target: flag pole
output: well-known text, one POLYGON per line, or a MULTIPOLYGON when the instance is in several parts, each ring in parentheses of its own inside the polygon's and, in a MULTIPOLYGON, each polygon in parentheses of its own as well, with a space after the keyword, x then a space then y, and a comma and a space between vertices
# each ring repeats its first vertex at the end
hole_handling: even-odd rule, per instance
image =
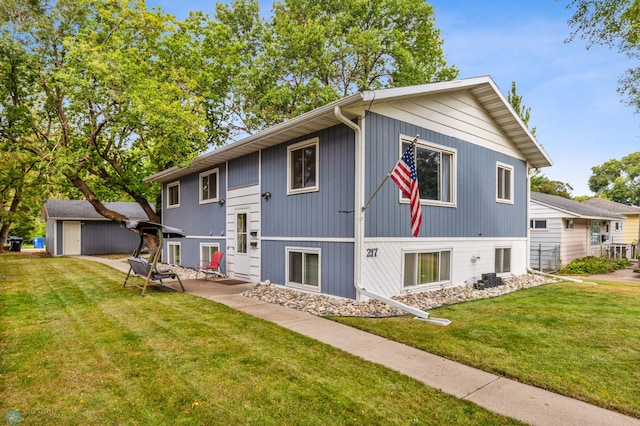
MULTIPOLYGON (((388 172, 383 180, 378 186, 367 202, 364 207, 361 208, 361 211, 365 211, 369 206, 373 199, 385 183, 395 168, 396 164, 394 162, 394 165, 389 172, 388 172)), ((415 144, 419 138, 420 135, 418 133, 413 140, 410 145, 415 145, 415 144)))

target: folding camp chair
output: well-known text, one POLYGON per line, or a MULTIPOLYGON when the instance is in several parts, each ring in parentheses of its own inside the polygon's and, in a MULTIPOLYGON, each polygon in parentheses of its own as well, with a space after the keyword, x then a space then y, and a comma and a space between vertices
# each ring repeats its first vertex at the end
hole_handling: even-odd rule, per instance
POLYGON ((153 269, 151 264, 148 263, 144 258, 136 257, 130 257, 127 259, 131 268, 122 286, 125 287, 132 270, 135 275, 146 279, 144 286, 133 285, 142 289, 141 296, 143 296, 149 281, 159 281, 162 285, 164 279, 177 279, 184 293, 185 289, 178 274, 169 269, 153 269))
POLYGON ((196 279, 198 278, 198 274, 201 272, 205 274, 205 279, 210 275, 218 277, 225 277, 222 268, 221 261, 225 252, 217 251, 213 253, 210 263, 207 265, 200 265, 197 270, 196 279))

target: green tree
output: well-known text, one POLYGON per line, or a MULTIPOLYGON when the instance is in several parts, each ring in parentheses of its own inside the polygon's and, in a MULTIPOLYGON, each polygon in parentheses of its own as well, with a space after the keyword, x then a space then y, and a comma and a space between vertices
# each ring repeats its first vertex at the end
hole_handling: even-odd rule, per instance
POLYGON ((12 145, 35 155, 45 164, 48 176, 52 181, 69 183, 87 199, 101 215, 116 221, 126 218, 106 208, 102 202, 117 199, 130 199, 140 204, 151 220, 160 220, 150 205, 156 200, 158 189, 142 182, 144 177, 174 165, 183 164, 213 143, 226 139, 226 131, 216 123, 217 99, 224 99, 227 93, 227 70, 218 78, 217 58, 205 57, 202 52, 226 54, 222 49, 213 49, 216 28, 200 14, 192 14, 183 23, 157 9, 147 11, 144 1, 106 0, 60 1, 7 0, 0 4, 0 56, 0 63, 15 64, 13 73, 3 77, 0 137, 12 145))
POLYGON ((534 127, 529 128, 529 125, 531 109, 530 107, 525 107, 522 103, 522 96, 517 94, 516 84, 515 81, 512 81, 511 90, 507 94, 507 99, 510 104, 525 124, 530 130, 531 134, 535 136, 536 128, 534 127))
MULTIPOLYGON (((611 47, 617 47, 620 52, 625 54, 632 59, 638 59, 640 44, 640 3, 636 0, 570 0, 565 8, 573 10, 573 15, 569 22, 573 30, 568 40, 571 41, 578 37, 587 41, 589 47, 595 44, 599 44, 611 47)), ((629 68, 624 75, 620 77, 618 92, 625 96, 628 104, 636 108, 640 113, 640 67, 629 68)))
POLYGON ((458 75, 457 69, 446 64, 440 33, 435 24, 432 6, 421 0, 384 0, 376 1, 346 0, 336 1, 283 0, 274 2, 272 19, 260 26, 254 9, 245 22, 254 22, 262 37, 241 83, 235 92, 238 105, 235 109, 245 114, 241 122, 247 125, 244 131, 250 132, 303 113, 358 91, 450 80, 458 75))
POLYGON ((530 187, 531 191, 555 195, 570 199, 572 198, 571 193, 573 191, 573 187, 569 184, 561 181, 553 181, 542 174, 536 174, 530 178, 530 187))
POLYGON ((638 205, 640 202, 640 151, 624 156, 621 160, 611 159, 598 166, 592 167, 592 175, 589 179, 589 189, 598 195, 603 194, 607 199, 629 205, 638 205))

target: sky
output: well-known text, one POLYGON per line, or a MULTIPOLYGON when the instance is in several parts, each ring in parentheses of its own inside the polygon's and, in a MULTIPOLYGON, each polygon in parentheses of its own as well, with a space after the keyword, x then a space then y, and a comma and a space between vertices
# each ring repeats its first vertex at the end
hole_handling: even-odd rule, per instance
MULTIPOLYGON (((553 166, 540 170, 547 178, 570 184, 574 188, 572 196, 593 195, 588 187, 591 168, 640 150, 640 115, 635 113, 635 109, 623 103, 623 97, 616 92, 619 77, 629 68, 638 65, 616 50, 601 46, 593 46, 588 49, 585 41, 578 39, 569 43, 565 42, 572 30, 567 23, 573 13, 565 8, 568 1, 545 0, 527 1, 498 0, 427 0, 434 6, 436 26, 440 29, 447 63, 458 67, 460 79, 490 75, 505 96, 514 81, 523 104, 532 110, 529 126, 536 128, 536 138, 553 161, 553 166)), ((185 18, 189 10, 200 10, 214 16, 214 1, 147 0, 148 7, 156 5, 179 18, 185 18)), ((272 1, 260 1, 261 13, 267 17, 271 9, 272 1)))

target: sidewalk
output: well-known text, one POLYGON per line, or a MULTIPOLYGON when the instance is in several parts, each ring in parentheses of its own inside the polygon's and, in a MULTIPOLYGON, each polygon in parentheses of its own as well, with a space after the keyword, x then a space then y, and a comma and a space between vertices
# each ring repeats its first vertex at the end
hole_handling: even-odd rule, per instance
MULTIPOLYGON (((451 395, 467 400, 494 412, 508 416, 533 425, 565 426, 576 425, 640 425, 640 420, 505 378, 481 371, 411 347, 319 317, 282 306, 244 297, 239 294, 252 287, 253 284, 225 285, 203 280, 183 280, 187 293, 220 303, 310 337, 365 359, 388 367, 451 395)), ((127 274, 128 264, 121 261, 84 256, 77 257, 102 262, 127 274)), ((428 328, 437 326, 425 323, 428 328)))

